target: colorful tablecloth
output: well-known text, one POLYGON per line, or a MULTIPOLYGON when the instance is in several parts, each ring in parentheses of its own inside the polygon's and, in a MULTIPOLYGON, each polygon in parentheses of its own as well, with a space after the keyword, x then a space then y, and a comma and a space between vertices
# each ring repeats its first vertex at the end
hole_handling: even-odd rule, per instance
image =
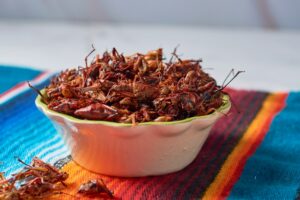
MULTIPOLYGON (((110 177, 92 173, 80 167, 73 162, 70 153, 64 144, 62 138, 56 131, 49 120, 35 107, 34 102, 36 94, 27 87, 25 80, 31 80, 31 83, 40 88, 46 85, 53 74, 34 70, 1 66, 0 71, 0 162, 0 170, 8 175, 23 167, 20 163, 16 162, 14 156, 17 156, 29 163, 33 156, 37 156, 47 162, 54 164, 70 174, 68 181, 67 193, 74 194, 81 183, 90 179, 100 177, 106 182, 109 189, 113 191, 116 197, 123 199, 221 199, 225 198, 232 199, 292 199, 299 198, 300 177, 300 92, 276 93, 227 89, 241 113, 239 114, 233 108, 230 115, 224 117, 216 123, 207 141, 193 163, 179 172, 161 176, 137 178, 126 178, 110 177)), ((60 199, 70 198, 61 195, 60 199)))

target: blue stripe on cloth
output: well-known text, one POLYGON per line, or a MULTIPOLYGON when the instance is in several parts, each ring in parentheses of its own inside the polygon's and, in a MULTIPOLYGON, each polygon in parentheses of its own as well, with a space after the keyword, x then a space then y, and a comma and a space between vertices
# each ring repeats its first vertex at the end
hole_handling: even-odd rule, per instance
POLYGON ((234 186, 230 194, 229 199, 296 199, 297 191, 300 185, 300 106, 300 93, 293 92, 288 96, 287 105, 282 112, 277 115, 272 123, 270 128, 265 138, 253 156, 248 160, 241 176, 237 183, 234 186))
MULTIPOLYGON (((17 156, 29 163, 34 156, 41 154, 41 158, 47 162, 51 160, 56 161, 56 155, 65 155, 70 154, 64 145, 61 137, 54 128, 50 120, 37 109, 34 102, 36 95, 32 90, 28 90, 21 93, 3 104, 0 105, 0 122, 1 126, 0 131, 0 172, 3 171, 8 175, 25 166, 17 162, 14 156, 17 156)), ((50 82, 46 81, 36 86, 41 89, 50 82)), ((33 76, 29 79, 35 78, 33 76)))
POLYGON ((0 65, 0 94, 11 88, 17 84, 27 80, 30 80, 37 76, 37 75, 41 73, 41 71, 28 69, 19 67, 4 65, 0 65))

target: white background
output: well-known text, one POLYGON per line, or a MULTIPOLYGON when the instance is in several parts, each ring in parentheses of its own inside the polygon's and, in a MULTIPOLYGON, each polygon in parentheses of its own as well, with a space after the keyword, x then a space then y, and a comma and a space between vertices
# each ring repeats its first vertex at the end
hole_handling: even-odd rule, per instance
POLYGON ((113 23, 141 23, 203 26, 232 27, 253 27, 260 28, 265 27, 269 28, 290 29, 300 29, 300 0, 201 0, 153 0, 149 1, 141 0, 20 0, 0 0, 0 17, 4 19, 27 19, 75 21, 81 21, 86 22, 93 21, 113 23))
POLYGON ((145 1, 131 0, 127 1, 107 0, 102 1, 90 0, 85 1, 75 0, 71 1, 47 0, 29 0, 25 2, 14 0, 0 0, 0 64, 8 64, 26 66, 57 71, 66 68, 84 65, 84 58, 93 43, 100 53, 115 46, 121 52, 130 54, 139 51, 143 52, 161 47, 165 49, 165 56, 168 57, 173 48, 180 44, 178 52, 184 58, 203 58, 203 68, 214 68, 208 71, 221 83, 231 69, 244 70, 247 71, 230 85, 239 88, 279 91, 300 90, 300 29, 300 1, 292 0, 281 1, 277 0, 253 0, 237 1, 233 0, 223 1, 194 0, 188 1, 173 0, 159 1, 145 1))

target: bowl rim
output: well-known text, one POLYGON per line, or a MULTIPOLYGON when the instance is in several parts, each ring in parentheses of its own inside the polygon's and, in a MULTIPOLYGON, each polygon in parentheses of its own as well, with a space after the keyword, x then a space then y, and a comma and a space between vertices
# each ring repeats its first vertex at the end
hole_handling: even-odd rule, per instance
MULTIPOLYGON (((85 124, 96 124, 107 125, 117 127, 132 127, 132 123, 123 123, 106 121, 96 120, 91 120, 81 119, 62 113, 57 112, 50 109, 47 106, 42 100, 40 95, 38 95, 35 100, 35 103, 38 108, 42 109, 45 114, 63 118, 69 121, 74 123, 85 124)), ((187 118, 180 120, 164 122, 153 122, 155 121, 138 123, 137 126, 154 125, 171 125, 180 124, 193 121, 193 120, 200 119, 204 119, 209 118, 220 113, 224 113, 226 114, 229 110, 231 106, 230 97, 228 94, 224 94, 223 97, 223 104, 212 113, 207 115, 196 116, 187 118)), ((42 88, 41 93, 45 92, 42 88)))

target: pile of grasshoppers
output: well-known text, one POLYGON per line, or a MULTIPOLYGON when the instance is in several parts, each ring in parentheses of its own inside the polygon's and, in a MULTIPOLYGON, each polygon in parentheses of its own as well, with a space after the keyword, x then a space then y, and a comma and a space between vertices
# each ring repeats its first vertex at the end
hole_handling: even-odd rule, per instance
POLYGON ((194 116, 199 116, 209 114, 213 112, 223 104, 223 90, 241 71, 235 73, 232 70, 233 78, 221 86, 217 85, 216 81, 204 71, 200 64, 201 60, 185 59, 181 59, 176 53, 176 47, 169 61, 163 58, 163 49, 152 50, 145 54, 137 53, 130 56, 125 56, 113 48, 111 52, 104 52, 101 56, 97 54, 88 66, 88 57, 95 51, 94 47, 85 59, 85 67, 80 67, 63 71, 52 79, 50 84, 45 89, 43 94, 40 93, 45 104, 46 103, 49 109, 83 119, 111 121, 115 122, 136 124, 136 123, 153 121, 160 122, 179 120, 194 116))

